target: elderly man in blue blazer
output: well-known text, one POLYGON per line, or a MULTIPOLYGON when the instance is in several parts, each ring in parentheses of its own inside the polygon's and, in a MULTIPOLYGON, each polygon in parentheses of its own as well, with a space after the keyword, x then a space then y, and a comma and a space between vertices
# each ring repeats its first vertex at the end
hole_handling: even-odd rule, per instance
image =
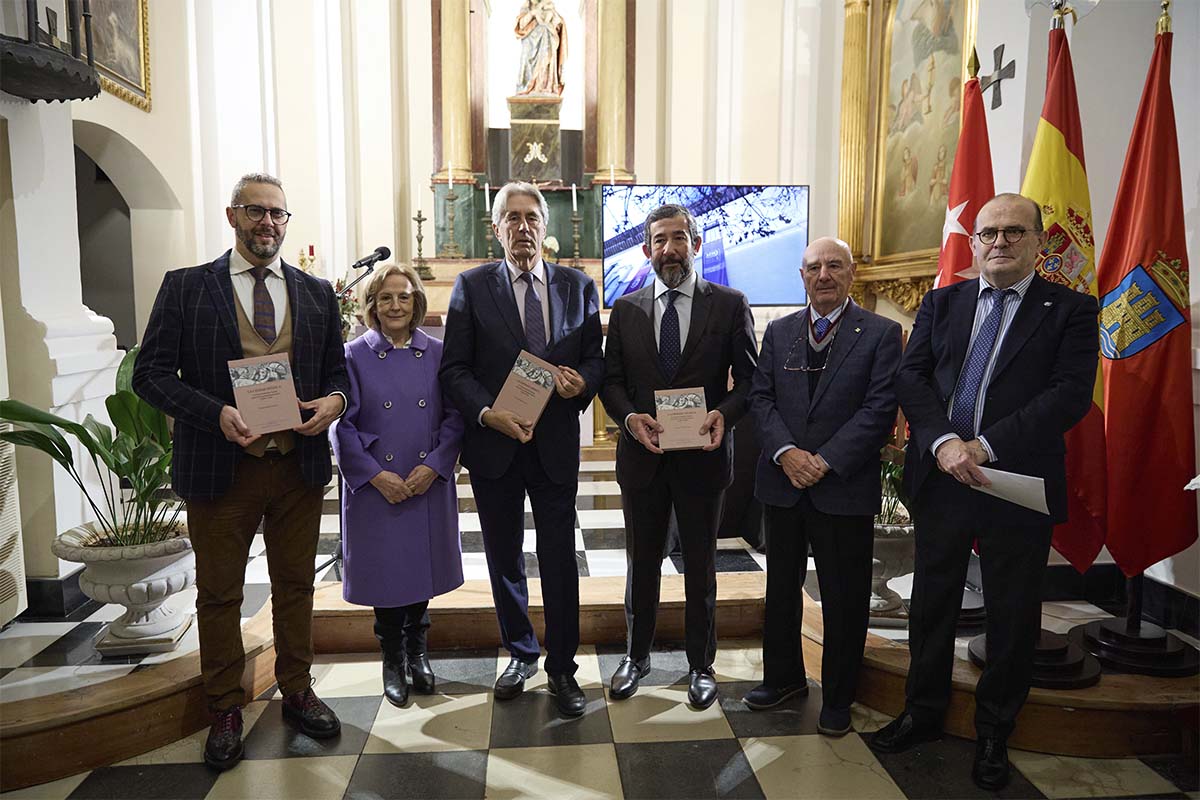
POLYGON ((856 271, 851 251, 843 241, 828 237, 815 240, 805 251, 801 271, 809 299, 808 308, 771 322, 766 331, 749 399, 762 443, 754 494, 763 504, 767 539, 767 593, 763 641, 764 681, 743 698, 751 709, 766 709, 808 691, 800 632, 809 545, 815 558, 823 612, 822 707, 817 731, 839 737, 851 729, 850 715, 868 624, 874 517, 881 504, 880 453, 895 423, 897 404, 892 382, 901 354, 901 326, 855 304, 847 295, 856 271))
POLYGON ((471 269, 459 275, 451 296, 440 375, 443 388, 466 420, 462 460, 468 470, 478 510, 502 642, 512 659, 495 684, 495 698, 508 701, 522 692, 526 680, 536 674, 540 648, 530 617, 523 551, 525 496, 530 498, 535 523, 537 556, 544 602, 547 682, 562 715, 580 716, 586 700, 574 676, 579 638, 578 571, 575 546, 575 507, 580 456, 579 416, 588 406, 603 380, 604 365, 598 294, 592 280, 583 272, 543 262, 540 251, 548 220, 547 202, 535 185, 510 182, 497 193, 492 210, 493 229, 504 250, 504 260, 471 269), (558 366, 554 392, 537 422, 492 407, 522 348, 558 366))

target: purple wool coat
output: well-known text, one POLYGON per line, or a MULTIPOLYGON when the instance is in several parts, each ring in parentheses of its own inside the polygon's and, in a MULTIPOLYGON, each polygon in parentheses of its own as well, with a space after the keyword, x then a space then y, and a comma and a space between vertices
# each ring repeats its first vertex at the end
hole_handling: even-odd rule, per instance
POLYGON ((350 386, 347 411, 336 424, 331 438, 345 487, 342 499, 344 569, 343 594, 348 603, 379 607, 394 607, 420 602, 460 587, 463 577, 454 470, 463 439, 463 418, 452 405, 445 404, 437 377, 442 355, 442 341, 416 330, 408 348, 396 348, 378 331, 371 329, 345 347, 350 386), (369 481, 383 469, 406 477, 417 464, 429 465, 438 475, 426 493, 391 505, 369 481))

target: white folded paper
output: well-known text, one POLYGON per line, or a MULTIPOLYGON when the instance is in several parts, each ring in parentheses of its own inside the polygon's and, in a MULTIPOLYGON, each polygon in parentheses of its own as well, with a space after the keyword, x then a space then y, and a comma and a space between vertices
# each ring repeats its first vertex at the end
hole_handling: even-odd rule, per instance
POLYGON ((1200 490, 1200 474, 1190 481, 1184 488, 1186 490, 1200 490))
POLYGON ((1047 515, 1049 514, 1043 478, 981 467, 981 471, 992 484, 988 487, 971 487, 985 493, 1047 515))

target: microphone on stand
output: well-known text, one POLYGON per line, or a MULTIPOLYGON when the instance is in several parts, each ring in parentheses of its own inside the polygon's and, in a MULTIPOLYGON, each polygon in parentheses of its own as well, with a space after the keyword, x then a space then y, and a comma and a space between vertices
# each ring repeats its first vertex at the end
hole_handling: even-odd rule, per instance
POLYGON ((376 248, 373 253, 360 259, 352 264, 351 269, 357 269, 372 266, 378 262, 386 259, 391 256, 391 252, 389 248, 385 246, 381 246, 376 248))
POLYGON ((344 296, 349 297, 351 288, 365 278, 372 272, 375 264, 380 261, 387 259, 391 256, 391 252, 389 248, 385 246, 381 246, 376 248, 374 252, 358 260, 351 265, 351 269, 367 268, 365 272, 353 281, 348 284, 340 293, 344 296))

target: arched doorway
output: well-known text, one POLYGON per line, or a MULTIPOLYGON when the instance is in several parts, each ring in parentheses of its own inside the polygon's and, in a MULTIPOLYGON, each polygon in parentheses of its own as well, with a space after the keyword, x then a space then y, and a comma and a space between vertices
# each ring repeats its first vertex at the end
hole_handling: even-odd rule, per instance
POLYGON ((130 349, 138 341, 132 259, 132 243, 129 206, 106 173, 77 145, 74 150, 75 156, 76 190, 82 295, 83 303, 97 313, 109 318, 113 322, 118 348, 130 349))
MULTIPOLYGON (((128 209, 131 274, 129 291, 133 312, 133 323, 128 335, 117 317, 112 317, 121 346, 139 341, 165 270, 189 263, 191 237, 180 202, 162 173, 141 150, 121 134, 103 125, 81 120, 73 120, 74 145, 102 172, 128 209)), ((87 270, 89 266, 87 248, 81 229, 81 268, 87 270)), ((89 279, 86 270, 83 276, 85 301, 90 306, 87 287, 89 279)), ((106 306, 92 309, 108 315, 106 306)))

